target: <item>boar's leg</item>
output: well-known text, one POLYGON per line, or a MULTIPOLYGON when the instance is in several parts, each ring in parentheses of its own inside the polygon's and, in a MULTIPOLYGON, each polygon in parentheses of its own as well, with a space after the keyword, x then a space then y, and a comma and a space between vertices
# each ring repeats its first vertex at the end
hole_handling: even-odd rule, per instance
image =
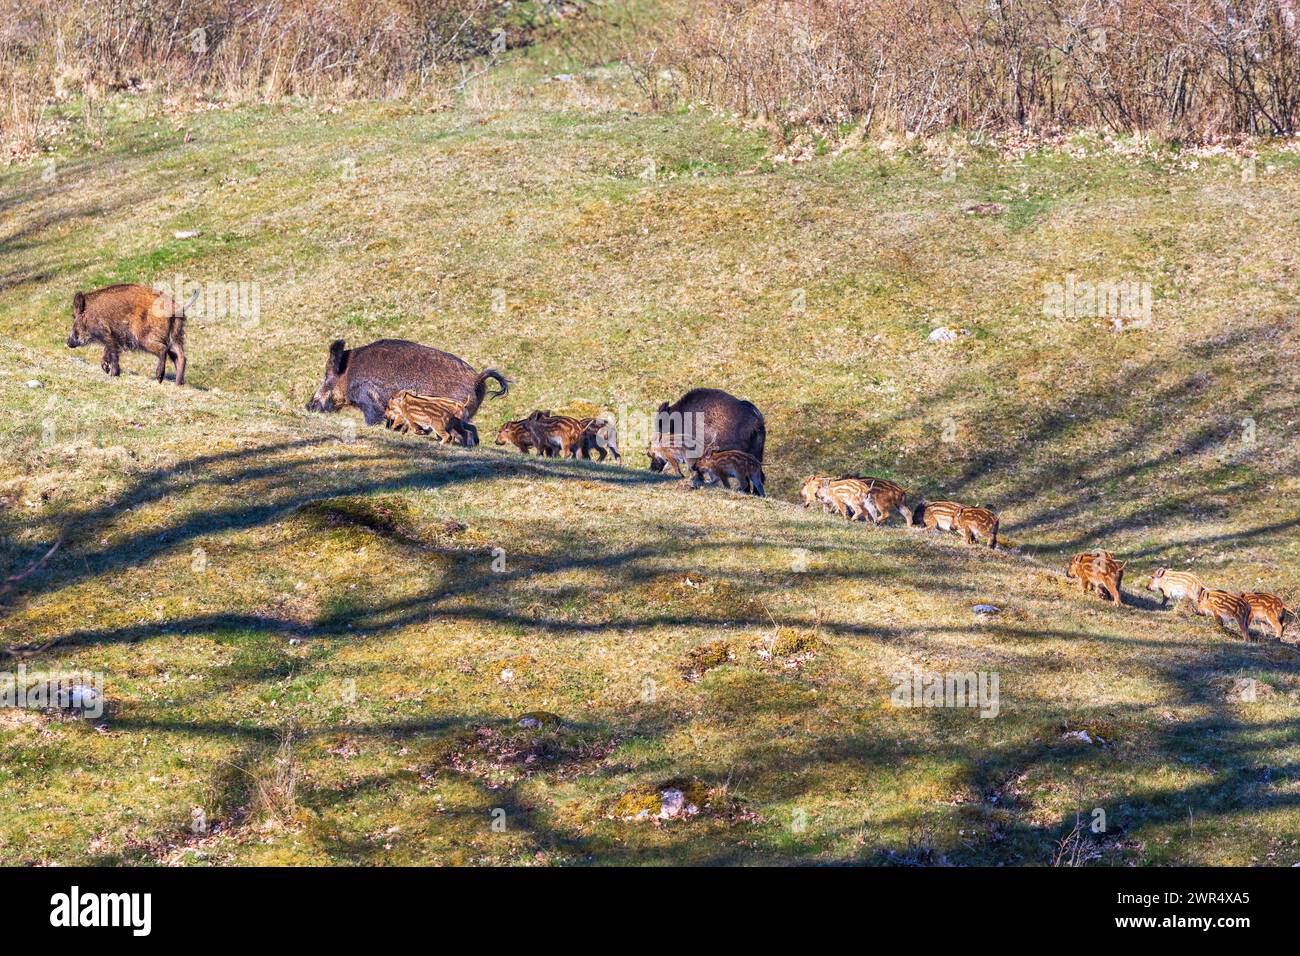
POLYGON ((185 351, 183 345, 177 344, 173 344, 170 349, 170 353, 173 361, 175 372, 175 383, 178 387, 184 384, 187 361, 185 351))
POLYGON ((106 345, 103 354, 101 361, 101 367, 104 372, 112 376, 120 376, 119 354, 117 348, 112 345, 106 345))
POLYGON ((366 426, 378 425, 383 419, 387 403, 380 403, 372 392, 366 391, 353 402, 362 411, 366 426))
POLYGON ((888 518, 889 512, 887 508, 883 509, 878 505, 876 499, 870 494, 863 496, 863 504, 867 515, 875 526, 884 522, 888 518))

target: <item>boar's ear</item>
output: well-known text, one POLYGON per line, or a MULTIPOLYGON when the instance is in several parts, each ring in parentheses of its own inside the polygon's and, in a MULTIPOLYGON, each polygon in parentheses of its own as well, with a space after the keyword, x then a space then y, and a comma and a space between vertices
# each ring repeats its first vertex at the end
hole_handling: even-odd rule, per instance
POLYGON ((79 316, 85 312, 86 304, 86 296, 84 292, 79 291, 75 293, 73 300, 73 312, 74 316, 79 316))
POLYGON ((330 358, 329 367, 335 375, 342 374, 346 367, 349 353, 345 348, 345 340, 339 339, 332 342, 329 350, 330 358))

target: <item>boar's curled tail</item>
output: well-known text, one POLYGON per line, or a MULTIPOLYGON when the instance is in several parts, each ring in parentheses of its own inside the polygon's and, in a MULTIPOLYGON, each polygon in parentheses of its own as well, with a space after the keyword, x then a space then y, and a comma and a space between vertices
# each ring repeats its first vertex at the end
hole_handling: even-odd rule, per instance
POLYGON ((508 381, 498 370, 489 368, 480 373, 476 379, 474 388, 476 397, 479 403, 487 396, 486 384, 489 379, 495 381, 500 385, 499 389, 491 394, 492 398, 502 397, 508 393, 508 381))
POLYGON ((184 319, 189 309, 192 308, 197 301, 201 293, 201 288, 196 288, 190 298, 174 317, 184 319))

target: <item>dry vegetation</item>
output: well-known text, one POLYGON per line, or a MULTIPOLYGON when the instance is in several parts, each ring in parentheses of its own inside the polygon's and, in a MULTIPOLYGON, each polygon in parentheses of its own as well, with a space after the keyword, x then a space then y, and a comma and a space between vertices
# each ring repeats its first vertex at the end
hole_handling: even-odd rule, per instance
POLYGON ((920 134, 956 127, 980 131, 1031 130, 1042 133, 1085 127, 1202 141, 1238 134, 1290 134, 1300 125, 1300 23, 1292 0, 790 0, 725 0, 687 12, 643 64, 679 69, 688 94, 784 124, 855 124, 920 134))
POLYGON ((27 145, 40 139, 46 108, 75 96, 94 103, 107 91, 148 89, 184 99, 273 100, 288 96, 371 97, 430 95, 441 99, 483 68, 482 61, 531 40, 542 30, 581 11, 585 0, 504 2, 500 0, 144 0, 125 4, 116 0, 2 0, 0 14, 0 141, 27 145))

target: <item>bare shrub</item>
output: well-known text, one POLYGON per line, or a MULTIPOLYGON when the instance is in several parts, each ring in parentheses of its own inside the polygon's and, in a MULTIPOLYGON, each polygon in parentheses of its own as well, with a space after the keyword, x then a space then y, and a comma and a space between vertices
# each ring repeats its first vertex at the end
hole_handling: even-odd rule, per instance
POLYGON ((680 17, 674 39, 659 57, 685 77, 688 94, 745 114, 786 124, 825 126, 848 123, 920 133, 955 127, 977 130, 1096 128, 1205 140, 1236 134, 1292 134, 1300 123, 1300 31, 1295 0, 779 0, 721 0, 680 17))
POLYGON ((506 3, 501 0, 117 0, 0 0, 0 140, 35 139, 44 106, 67 97, 115 89, 155 88, 169 94, 264 100, 287 96, 407 96, 429 88, 448 90, 470 70, 469 62, 520 44, 565 12, 581 11, 582 3, 506 3))
POLYGON ((267 766, 248 772, 252 812, 255 819, 291 821, 297 812, 297 791, 300 770, 295 748, 295 730, 287 729, 280 733, 278 746, 275 755, 267 766))
POLYGON ((232 774, 232 783, 246 796, 246 819, 259 822, 294 823, 298 810, 298 789, 301 767, 295 747, 301 731, 292 723, 277 731, 277 745, 274 751, 251 754, 240 762, 220 761, 232 774))

